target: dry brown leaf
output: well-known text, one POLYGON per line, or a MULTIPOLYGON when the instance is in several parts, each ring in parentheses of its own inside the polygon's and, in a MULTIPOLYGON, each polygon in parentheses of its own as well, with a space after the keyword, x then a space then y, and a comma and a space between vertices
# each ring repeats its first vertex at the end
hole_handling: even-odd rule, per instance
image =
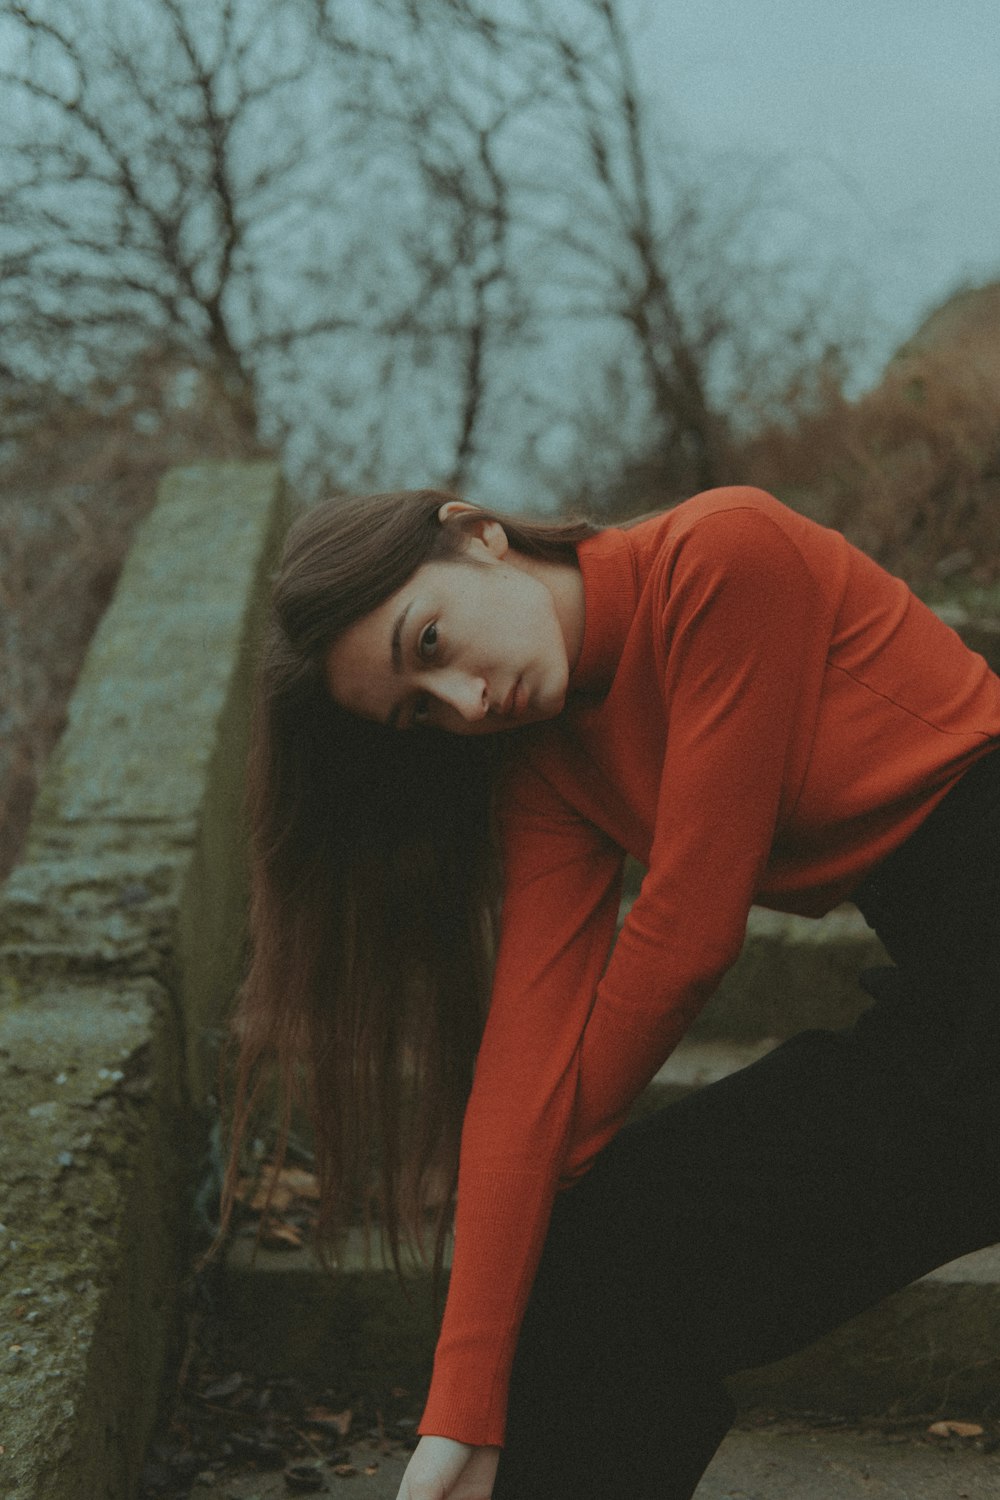
POLYGON ((297 1197, 314 1201, 318 1201, 320 1197, 320 1192, 318 1180, 315 1174, 301 1168, 286 1168, 279 1173, 278 1180, 281 1185, 289 1190, 297 1197))
POLYGON ((266 1248, 277 1249, 297 1249, 303 1245, 303 1233, 295 1226, 282 1221, 269 1219, 262 1222, 260 1232, 260 1244, 266 1248))
POLYGON ((339 1464, 333 1466, 332 1472, 339 1477, 355 1477, 358 1473, 357 1468, 350 1464, 339 1464))
POLYGON ((287 1167, 276 1172, 273 1164, 264 1163, 257 1176, 244 1178, 239 1181, 235 1193, 236 1199, 258 1213, 271 1211, 281 1214, 297 1199, 317 1202, 321 1196, 316 1175, 301 1168, 287 1167))
POLYGON ((931 1424, 927 1430, 928 1434, 937 1437, 949 1437, 970 1438, 982 1436, 984 1430, 981 1425, 969 1422, 950 1420, 946 1419, 931 1424))
POLYGON ((278 1214, 285 1212, 295 1200, 295 1194, 278 1184, 272 1188, 261 1183, 249 1202, 249 1207, 255 1212, 259 1213, 272 1212, 278 1214))
POLYGON ((306 1422, 311 1425, 315 1425, 334 1430, 342 1437, 347 1437, 353 1418, 353 1409, 349 1408, 336 1412, 321 1406, 315 1406, 308 1409, 305 1415, 306 1422))

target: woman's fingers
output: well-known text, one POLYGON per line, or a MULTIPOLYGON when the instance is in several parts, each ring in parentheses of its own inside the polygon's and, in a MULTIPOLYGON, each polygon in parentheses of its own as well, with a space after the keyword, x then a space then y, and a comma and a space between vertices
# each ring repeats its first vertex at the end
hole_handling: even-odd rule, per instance
POLYGON ((500 1449, 493 1447, 475 1447, 437 1436, 424 1436, 418 1443, 405 1472, 397 1500, 490 1500, 500 1449))

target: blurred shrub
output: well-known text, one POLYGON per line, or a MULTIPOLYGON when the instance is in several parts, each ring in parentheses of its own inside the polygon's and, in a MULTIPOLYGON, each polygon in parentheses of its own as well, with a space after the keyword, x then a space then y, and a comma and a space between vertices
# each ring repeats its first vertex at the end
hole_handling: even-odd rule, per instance
POLYGON ((934 597, 1000 581, 1000 284, 958 293, 934 313, 891 362, 879 386, 855 402, 848 401, 834 381, 798 419, 775 424, 745 443, 737 459, 741 479, 775 491, 786 502, 843 532, 886 567, 906 578, 916 590, 934 597))

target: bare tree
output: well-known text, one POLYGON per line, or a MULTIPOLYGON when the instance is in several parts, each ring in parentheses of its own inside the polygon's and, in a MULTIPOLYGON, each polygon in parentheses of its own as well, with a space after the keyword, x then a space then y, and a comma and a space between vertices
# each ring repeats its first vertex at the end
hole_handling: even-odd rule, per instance
MULTIPOLYGON (((339 164, 357 132, 351 113, 329 107, 344 72, 317 63, 308 15, 298 0, 227 0, 205 7, 188 0, 153 0, 141 7, 112 0, 4 0, 0 4, 1 77, 8 148, 0 186, 4 231, 0 318, 0 364, 23 381, 37 374, 75 380, 112 371, 152 343, 187 352, 195 363, 212 366, 251 425, 256 417, 262 356, 270 345, 294 335, 295 308, 308 288, 309 265, 296 264, 294 248, 277 275, 274 265, 302 222, 329 223, 339 164)), ((345 307, 338 318, 328 309, 327 325, 354 330, 360 322, 357 307, 345 307)))
POLYGON ((112 376, 140 352, 159 347, 213 370, 247 425, 283 452, 295 478, 362 486, 434 481, 500 490, 541 480, 552 498, 600 486, 635 454, 652 455, 662 479, 680 489, 725 478, 733 414, 774 405, 818 341, 765 243, 769 204, 757 178, 739 190, 693 171, 675 146, 663 149, 649 118, 617 0, 213 0, 0 0, 0 123, 8 142, 0 168, 0 393, 112 376))
POLYGON ((619 420, 614 459, 620 466, 627 452, 625 430, 665 484, 679 491, 728 478, 733 430, 773 415, 816 367, 830 368, 831 344, 845 337, 844 304, 805 247, 788 234, 795 204, 775 164, 747 161, 706 164, 659 135, 638 78, 630 38, 617 0, 422 0, 409 6, 426 95, 433 98, 438 130, 430 130, 431 112, 408 99, 407 124, 433 209, 448 214, 455 232, 438 279, 466 285, 460 472, 473 461, 476 433, 497 396, 486 388, 491 349, 517 361, 542 343, 561 350, 574 378, 547 383, 536 395, 535 416, 591 428, 606 415, 609 392, 619 420), (443 136, 452 153, 442 171, 436 152, 443 136))

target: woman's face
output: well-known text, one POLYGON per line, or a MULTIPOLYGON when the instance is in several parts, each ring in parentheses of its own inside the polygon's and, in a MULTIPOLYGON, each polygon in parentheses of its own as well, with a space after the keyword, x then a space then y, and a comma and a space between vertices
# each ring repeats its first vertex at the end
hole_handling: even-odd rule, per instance
POLYGON ((351 712, 401 730, 423 724, 461 735, 492 733, 555 717, 564 705, 571 662, 578 653, 583 621, 582 581, 573 565, 541 563, 510 551, 502 526, 489 521, 456 559, 434 560, 422 565, 395 594, 336 638, 325 659, 327 680, 333 700, 351 712))

